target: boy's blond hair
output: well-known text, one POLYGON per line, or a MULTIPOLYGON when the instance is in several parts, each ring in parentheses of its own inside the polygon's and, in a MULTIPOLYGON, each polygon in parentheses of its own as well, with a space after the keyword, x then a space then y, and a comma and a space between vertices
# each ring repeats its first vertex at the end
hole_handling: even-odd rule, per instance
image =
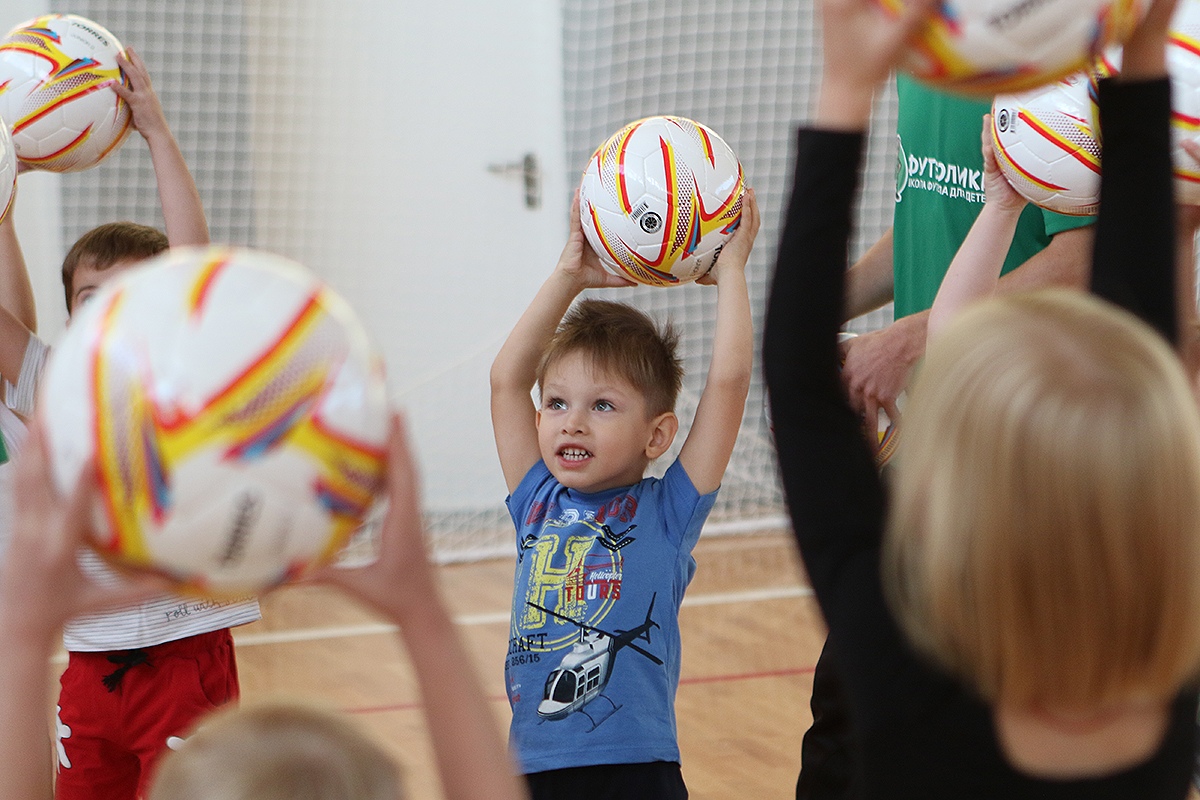
POLYGON ((310 800, 396 800, 404 796, 398 766, 383 750, 342 715, 305 705, 278 702, 221 711, 205 722, 177 751, 164 757, 148 795, 148 800, 310 800))
POLYGON ((82 235, 72 246, 64 259, 61 274, 68 311, 72 307, 74 291, 74 277, 77 270, 83 265, 102 271, 122 261, 137 261, 144 260, 168 249, 169 242, 165 234, 152 227, 128 221, 118 221, 101 225, 82 235))
POLYGON ((645 399, 648 413, 652 416, 673 411, 682 384, 683 368, 677 355, 678 335, 669 323, 660 331, 647 314, 624 304, 587 298, 577 303, 567 312, 542 356, 536 372, 536 383, 541 386, 549 369, 569 354, 582 353, 590 357, 594 366, 629 382, 645 399))
POLYGON ((933 343, 911 394, 884 559, 884 581, 892 606, 911 641, 990 701, 1013 707, 1090 708, 1133 700, 1171 698, 1198 670, 1200 652, 1200 414, 1179 361, 1163 339, 1130 314, 1076 291, 1051 290, 991 300, 966 311, 933 343))

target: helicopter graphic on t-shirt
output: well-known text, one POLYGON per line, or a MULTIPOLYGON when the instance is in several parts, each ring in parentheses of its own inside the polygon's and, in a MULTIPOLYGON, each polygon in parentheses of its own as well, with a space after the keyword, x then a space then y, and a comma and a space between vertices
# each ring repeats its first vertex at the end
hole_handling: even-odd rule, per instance
POLYGON ((563 621, 576 625, 580 632, 580 638, 547 677, 543 698, 537 709, 538 715, 546 720, 560 720, 577 711, 582 713, 592 721, 592 731, 622 707, 603 694, 611 675, 617 651, 628 647, 658 665, 663 665, 662 660, 634 642, 639 638, 650 644, 650 630, 660 626, 651 619, 656 595, 651 600, 643 623, 630 630, 617 630, 611 633, 577 621, 532 602, 527 604, 563 621), (602 710, 584 708, 598 698, 603 698, 609 706, 602 710))

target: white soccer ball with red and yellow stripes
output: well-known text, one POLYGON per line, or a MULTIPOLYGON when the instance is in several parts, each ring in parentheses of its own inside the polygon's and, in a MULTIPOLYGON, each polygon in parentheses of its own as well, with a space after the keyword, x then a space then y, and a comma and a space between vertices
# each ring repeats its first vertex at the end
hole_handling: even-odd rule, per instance
POLYGON ((589 242, 607 268, 642 284, 664 286, 685 284, 703 276, 714 265, 722 247, 740 222, 744 181, 740 162, 728 145, 714 132, 700 123, 681 117, 659 116, 639 120, 622 128, 595 151, 584 172, 579 192, 582 227, 589 242))
POLYGON ((38 17, 14 28, 0 42, 0 118, 10 127, 18 158, 30 167, 55 172, 79 171, 95 166, 120 146, 132 126, 129 106, 106 84, 124 80, 115 57, 125 51, 110 31, 91 20, 72 14, 52 14, 38 17))
POLYGON ((237 596, 291 580, 334 558, 376 500, 384 472, 388 415, 383 368, 362 327, 346 303, 306 269, 282 257, 254 251, 213 247, 175 249, 111 280, 80 309, 51 357, 38 399, 46 423, 56 485, 67 492, 90 463, 98 490, 94 512, 98 552, 117 564, 156 571, 176 581, 182 590, 218 597, 237 596))
MULTIPOLYGON (((1124 41, 1148 7, 1148 0, 944 0, 911 40, 901 67, 922 81, 959 93, 990 96, 1000 92, 1014 92, 1029 89, 1083 69, 1109 45, 1124 41)), ((876 0, 886 10, 897 13, 906 6, 906 0, 876 0)))
MULTIPOLYGON (((1172 18, 1166 51, 1166 60, 1172 88, 1172 118, 1171 122, 1176 196, 1177 201, 1191 205, 1200 205, 1200 164, 1182 148, 1182 142, 1186 140, 1200 143, 1200 0, 1180 0, 1172 18)), ((1098 126, 1098 80, 1119 74, 1122 59, 1121 48, 1109 48, 1098 60, 1091 71, 1090 88, 1093 114, 1098 126)))
POLYGON ((7 126, 0 122, 0 223, 4 222, 12 206, 16 191, 17 169, 17 162, 14 146, 7 126))
POLYGON ((1099 209, 1101 140, 1094 128, 1088 74, 1076 73, 1042 87, 1020 93, 997 95, 992 107, 992 134, 998 165, 1013 187, 1030 202, 1061 214, 1092 215, 1099 209))
POLYGON ((1166 53, 1168 70, 1172 86, 1172 132, 1174 147, 1176 197, 1179 202, 1200 206, 1200 164, 1182 148, 1181 141, 1188 140, 1200 143, 1200 0, 1181 0, 1173 16, 1166 53))

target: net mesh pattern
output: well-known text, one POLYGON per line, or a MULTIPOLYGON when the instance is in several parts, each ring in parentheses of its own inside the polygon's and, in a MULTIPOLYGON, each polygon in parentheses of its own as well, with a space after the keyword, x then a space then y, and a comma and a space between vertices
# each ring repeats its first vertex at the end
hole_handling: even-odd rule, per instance
MULTIPOLYGON (((748 270, 755 329, 760 331, 784 200, 789 189, 795 124, 810 117, 820 77, 820 46, 812 0, 665 0, 656 4, 629 0, 562 0, 564 125, 571 186, 596 146, 627 122, 650 115, 673 114, 698 120, 718 132, 741 158, 749 184, 756 188, 764 221, 748 270)), ((186 0, 73 0, 71 4, 51 3, 51 10, 80 14, 99 21, 142 54, 205 204, 214 241, 272 249, 320 268, 327 240, 310 205, 326 178, 318 153, 326 146, 304 122, 313 102, 297 54, 328 50, 351 31, 331 28, 312 0, 186 0), (283 121, 267 138, 253 128, 255 119, 283 121), (261 203, 264 196, 290 198, 285 206, 261 203)), ((125 218, 162 228, 154 173, 147 149, 135 135, 101 167, 64 177, 63 242, 68 244, 99 223, 125 218)), ((754 378, 738 442, 709 525, 709 532, 750 530, 780 525, 783 513, 756 354, 754 378)), ((686 378, 677 413, 684 425, 674 449, 660 460, 660 471, 675 458, 696 408, 712 346, 716 292, 712 287, 689 287, 622 291, 605 295, 631 303, 680 329, 686 378)), ((881 92, 870 138, 852 259, 870 245, 890 224, 894 177, 895 92, 881 92)), ((511 525, 499 497, 494 506, 440 514, 429 520, 435 548, 443 558, 472 558, 511 550, 511 525)), ((891 320, 890 307, 852 323, 853 330, 877 328, 891 320)))
MULTIPOLYGON (((581 171, 597 145, 628 122, 642 117, 666 114, 691 118, 714 129, 737 153, 763 212, 762 226, 747 272, 756 331, 761 331, 782 210, 790 186, 795 126, 812 115, 820 77, 821 53, 812 3, 783 0, 746 0, 737 4, 712 0, 680 0, 651 4, 621 0, 564 0, 564 41, 565 131, 569 169, 581 171)), ((783 510, 756 354, 754 377, 736 448, 710 520, 709 531, 749 530, 778 524, 783 510)), ((638 307, 679 329, 686 377, 678 411, 683 426, 672 450, 659 461, 663 469, 678 453, 703 388, 715 321, 716 290, 691 284, 666 290, 629 289, 604 294, 638 307)), ((869 146, 862 203, 852 256, 864 250, 890 225, 894 178, 895 92, 881 92, 869 146)), ((890 322, 890 307, 854 323, 853 329, 866 330, 890 322)))

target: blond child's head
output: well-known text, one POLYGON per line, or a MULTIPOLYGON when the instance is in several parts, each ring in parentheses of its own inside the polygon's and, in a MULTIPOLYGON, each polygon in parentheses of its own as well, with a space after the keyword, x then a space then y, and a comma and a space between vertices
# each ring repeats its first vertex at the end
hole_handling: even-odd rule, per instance
POLYGON ((673 411, 682 384, 683 368, 677 355, 678 335, 669 324, 660 330, 648 315, 630 306, 615 302, 587 299, 575 304, 565 316, 540 360, 536 378, 539 387, 549 370, 568 355, 579 354, 588 358, 595 366, 627 381, 645 397, 648 413, 655 414, 673 411))
POLYGON ((885 585, 902 626, 914 644, 996 704, 1017 708, 1087 708, 1173 696, 1200 664, 1200 414, 1179 361, 1164 340, 1132 316, 1083 293, 1053 290, 992 300, 964 312, 932 345, 911 394, 884 559, 885 585))
POLYGON ((398 766, 383 750, 342 715, 301 704, 275 703, 224 710, 202 723, 177 751, 164 757, 148 795, 148 800, 397 800, 404 796, 398 766))
POLYGON ((76 306, 87 299, 101 283, 117 274, 122 268, 133 265, 169 249, 169 243, 165 234, 155 228, 128 221, 120 221, 100 225, 81 236, 70 249, 64 259, 61 274, 68 312, 73 312, 76 306))
POLYGON ((661 331, 647 315, 624 304, 586 299, 573 306, 562 321, 537 366, 536 381, 541 395, 537 419, 539 447, 543 460, 558 480, 569 487, 592 491, 637 483, 649 462, 668 449, 679 427, 673 411, 682 384, 682 368, 676 352, 678 337, 669 325, 661 331))

